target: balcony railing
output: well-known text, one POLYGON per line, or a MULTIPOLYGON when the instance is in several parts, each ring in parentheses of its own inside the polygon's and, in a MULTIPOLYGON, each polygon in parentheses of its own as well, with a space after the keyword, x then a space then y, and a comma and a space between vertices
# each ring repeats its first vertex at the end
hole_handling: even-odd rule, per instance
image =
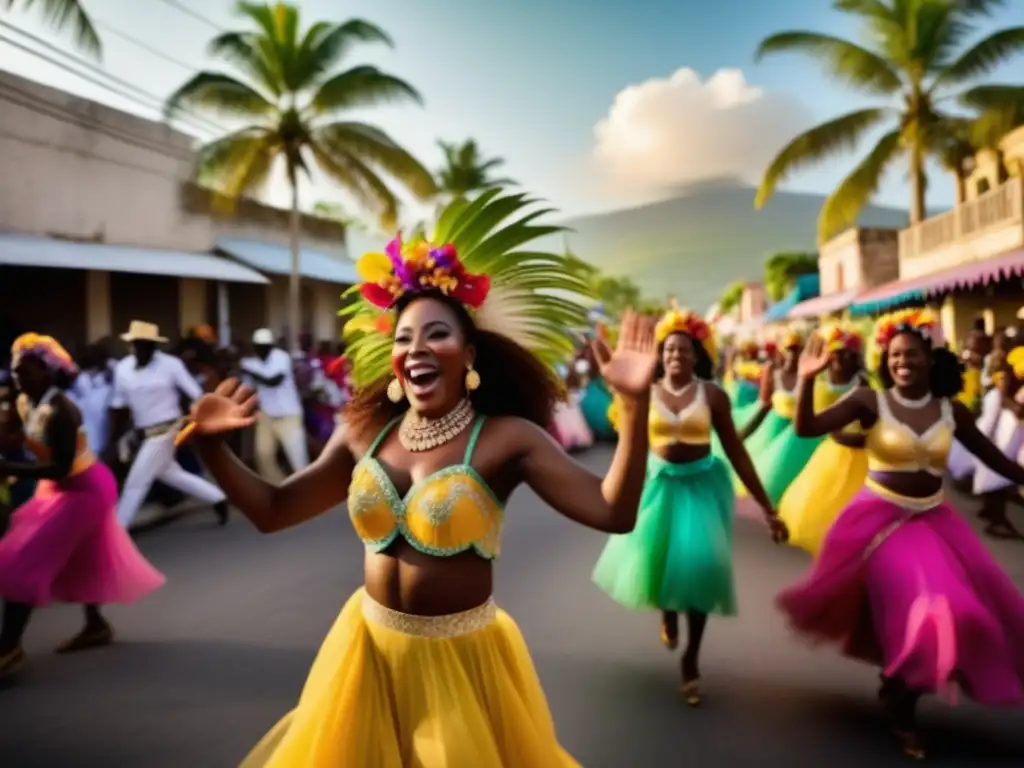
POLYGON ((912 260, 947 254, 951 248, 963 251, 964 261, 998 255, 998 252, 983 252, 994 249, 998 251, 1006 245, 1001 238, 994 238, 989 246, 977 241, 1005 228, 1020 227, 1024 224, 1024 179, 1012 178, 996 188, 958 206, 954 209, 901 231, 899 235, 900 261, 905 264, 912 260), (971 244, 977 245, 982 252, 974 253, 971 244))

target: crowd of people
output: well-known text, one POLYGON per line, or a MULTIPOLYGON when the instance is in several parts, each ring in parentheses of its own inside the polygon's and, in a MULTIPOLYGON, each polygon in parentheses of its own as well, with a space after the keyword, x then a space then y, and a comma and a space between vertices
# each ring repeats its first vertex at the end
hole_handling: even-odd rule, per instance
MULTIPOLYGON (((21 638, 35 607, 57 601, 84 605, 85 626, 60 649, 77 650, 113 641, 102 605, 137 600, 159 587, 163 578, 137 550, 126 530, 156 481, 210 504, 222 524, 231 505, 267 534, 300 524, 343 503, 365 548, 365 584, 350 597, 320 650, 298 703, 244 759, 246 768, 306 765, 544 767, 577 765, 561 747, 528 651, 514 621, 493 602, 493 561, 500 555, 504 507, 516 487, 527 485, 557 513, 610 536, 592 574, 597 587, 625 608, 658 611, 661 643, 674 651, 681 643, 680 614, 687 630, 679 671, 681 696, 693 707, 702 702, 701 646, 709 617, 736 615, 732 538, 739 504, 759 507, 773 541, 803 548, 811 556, 805 576, 779 593, 777 604, 795 631, 880 669, 880 698, 904 754, 924 757, 915 715, 922 695, 959 690, 985 705, 1024 705, 1024 597, 944 496, 944 475, 971 476, 991 535, 1014 535, 1007 504, 1024 480, 1020 456, 1024 348, 972 339, 966 362, 952 355, 930 310, 911 309, 880 317, 867 334, 852 325, 831 322, 808 332, 790 327, 770 341, 719 339, 697 313, 673 306, 656 318, 631 313, 595 324, 573 357, 551 367, 551 337, 536 332, 543 291, 517 291, 468 269, 459 256, 486 235, 480 207, 466 209, 454 243, 395 242, 360 262, 362 330, 348 356, 289 355, 262 329, 245 354, 217 353, 206 329, 198 329, 171 355, 155 325, 136 321, 124 335, 132 353, 116 363, 94 352, 76 364, 55 339, 27 333, 12 348, 12 377, 20 395, 7 413, 0 476, 13 476, 16 511, 0 544, 0 594, 5 602, 0 644, 0 674, 11 675, 24 664, 21 638), (599 439, 615 442, 610 467, 600 477, 569 456, 599 439), (115 468, 130 461, 118 491, 115 468)), ((492 269, 521 255, 510 248, 476 261, 492 269)))

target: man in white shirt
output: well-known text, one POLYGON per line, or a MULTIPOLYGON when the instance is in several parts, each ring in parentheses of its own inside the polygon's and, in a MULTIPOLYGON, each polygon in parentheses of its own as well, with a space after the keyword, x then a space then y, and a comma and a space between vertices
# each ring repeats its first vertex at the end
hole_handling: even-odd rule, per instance
POLYGON ((275 483, 285 480, 277 461, 277 450, 281 447, 293 471, 298 471, 306 467, 309 462, 306 431, 304 427, 302 405, 296 384, 291 356, 285 351, 275 346, 275 339, 272 330, 264 328, 256 331, 252 339, 255 355, 243 359, 240 366, 243 375, 257 392, 260 410, 255 427, 254 453, 258 470, 263 477, 275 483))
POLYGON ((155 480, 212 505, 221 525, 228 521, 228 509, 224 493, 214 484, 185 470, 175 459, 175 440, 183 416, 182 396, 194 401, 203 394, 199 385, 189 373, 181 360, 158 350, 157 345, 165 342, 156 325, 132 320, 129 331, 121 337, 131 344, 134 352, 116 365, 110 406, 113 411, 128 411, 134 428, 142 438, 136 457, 129 470, 118 506, 118 519, 122 526, 128 527, 146 498, 155 480))

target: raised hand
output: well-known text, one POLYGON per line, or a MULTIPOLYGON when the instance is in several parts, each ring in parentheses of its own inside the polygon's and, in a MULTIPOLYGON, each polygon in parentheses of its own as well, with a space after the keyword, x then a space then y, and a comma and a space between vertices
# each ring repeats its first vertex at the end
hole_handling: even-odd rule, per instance
POLYGON ((604 340, 598 339, 593 342, 593 351, 601 374, 609 386, 622 398, 635 398, 648 394, 653 383, 658 361, 657 344, 655 338, 656 319, 627 310, 623 316, 616 347, 613 352, 604 340))
POLYGON ((789 533, 788 528, 783 520, 777 516, 773 509, 767 513, 766 519, 770 529, 772 538, 775 543, 785 543, 789 538, 789 533))
POLYGON ((809 339, 800 356, 798 364, 798 377, 806 379, 814 378, 827 368, 832 354, 828 349, 823 338, 816 332, 809 339))
POLYGON ((258 403, 256 395, 251 388, 240 384, 238 380, 231 378, 221 382, 213 392, 202 396, 192 407, 191 417, 194 433, 201 435, 217 435, 224 434, 251 426, 255 422, 258 403))

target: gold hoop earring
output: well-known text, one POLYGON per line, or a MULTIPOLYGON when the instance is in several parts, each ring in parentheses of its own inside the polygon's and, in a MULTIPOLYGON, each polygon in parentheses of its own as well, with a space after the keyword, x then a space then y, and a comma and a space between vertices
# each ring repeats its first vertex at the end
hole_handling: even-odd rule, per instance
POLYGON ((387 385, 387 398, 393 403, 399 403, 404 397, 404 389, 400 380, 396 377, 387 385))
POLYGON ((472 392, 478 389, 481 384, 481 378, 479 373, 472 367, 469 367, 465 376, 465 386, 468 392, 472 392))

